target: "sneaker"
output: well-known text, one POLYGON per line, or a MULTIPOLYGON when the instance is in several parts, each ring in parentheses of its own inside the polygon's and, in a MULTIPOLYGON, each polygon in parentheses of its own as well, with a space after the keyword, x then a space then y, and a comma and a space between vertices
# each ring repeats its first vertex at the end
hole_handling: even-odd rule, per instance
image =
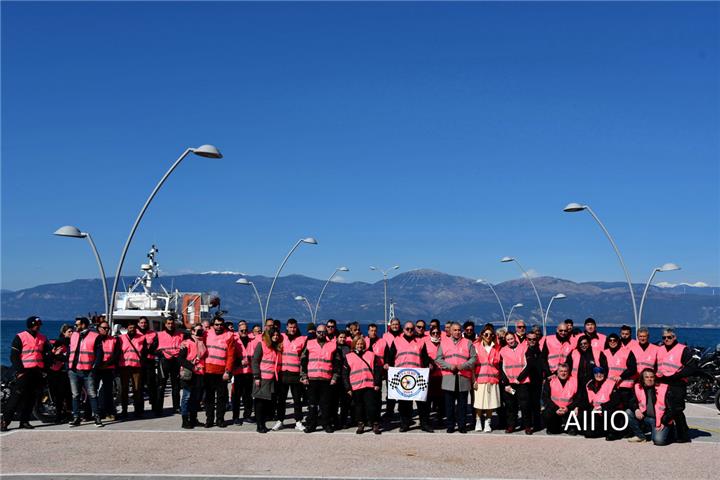
POLYGON ((70 427, 75 427, 80 426, 81 422, 81 421, 80 417, 76 417, 69 423, 70 427))
POLYGON ((278 420, 279 421, 276 421, 272 428, 273 431, 278 431, 283 428, 283 422, 278 420))
POLYGON ((491 433, 492 431, 490 419, 488 419, 485 421, 485 425, 483 431, 485 433, 491 433))
POLYGON ((239 418, 237 418, 233 420, 233 424, 236 425, 243 425, 243 420, 239 418))
POLYGON ((104 427, 104 425, 102 422, 101 418, 98 416, 96 416, 95 419, 94 424, 95 422, 95 426, 99 428, 104 427))
POLYGON ((642 443, 646 442, 646 440, 645 438, 641 438, 636 436, 632 436, 632 437, 628 439, 628 442, 633 443, 642 443))
POLYGON ((295 425, 295 430, 303 431, 305 428, 302 422, 301 421, 297 421, 295 425))
POLYGON ((475 426, 474 431, 478 432, 482 432, 483 430, 482 420, 479 417, 478 419, 477 417, 475 426))

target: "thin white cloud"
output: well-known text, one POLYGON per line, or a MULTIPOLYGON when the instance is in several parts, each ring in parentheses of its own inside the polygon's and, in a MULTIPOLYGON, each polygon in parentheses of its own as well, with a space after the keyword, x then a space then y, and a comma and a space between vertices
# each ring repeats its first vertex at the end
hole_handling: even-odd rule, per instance
POLYGON ((539 274, 536 269, 529 269, 525 274, 524 272, 523 277, 528 278, 536 278, 540 275, 539 274))
POLYGON ((332 278, 332 282, 335 283, 345 283, 347 282, 346 278, 340 275, 336 275, 332 278))

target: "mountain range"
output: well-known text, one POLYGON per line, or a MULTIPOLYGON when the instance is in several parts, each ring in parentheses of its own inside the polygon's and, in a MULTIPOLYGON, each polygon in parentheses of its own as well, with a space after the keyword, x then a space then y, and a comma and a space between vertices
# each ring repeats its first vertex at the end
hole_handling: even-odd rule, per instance
MULTIPOLYGON (((388 280, 388 296, 395 304, 396 315, 402 319, 432 319, 503 323, 502 315, 496 299, 489 287, 472 279, 431 270, 419 269, 398 274, 388 280)), ((577 282, 551 277, 532 278, 545 308, 552 295, 563 292, 568 298, 554 301, 547 323, 551 325, 562 319, 572 318, 578 323, 591 316, 602 325, 634 324, 631 302, 626 282, 577 282)), ((15 291, 3 290, 0 294, 2 319, 21 319, 31 315, 60 320, 71 319, 78 315, 102 311, 101 283, 99 279, 81 279, 63 283, 48 284, 15 291)), ((643 324, 649 326, 668 325, 702 327, 720 327, 720 288, 677 285, 661 287, 650 286, 643 314, 643 324)), ((221 297, 221 308, 228 311, 227 318, 235 320, 243 318, 253 322, 260 321, 260 312, 252 288, 235 284, 239 274, 232 272, 212 272, 204 274, 188 274, 162 277, 156 280, 169 289, 184 291, 213 293, 221 297)), ((341 323, 354 321, 383 323, 383 281, 374 283, 359 282, 343 283, 332 282, 326 289, 318 313, 319 321, 334 317, 341 323)), ((310 321, 310 315, 304 302, 293 300, 298 295, 306 296, 313 307, 325 281, 299 275, 290 275, 278 279, 273 292, 268 316, 283 319, 293 317, 302 322, 310 321)), ((524 319, 530 323, 542 323, 536 299, 528 279, 522 278, 493 285, 507 313, 514 303, 523 303, 525 307, 514 309, 512 319, 524 319)), ((264 304, 272 279, 264 276, 247 276, 258 288, 264 304)), ((634 284, 634 290, 638 307, 644 285, 634 284)), ((133 277, 123 277, 125 284, 132 283, 133 277)))

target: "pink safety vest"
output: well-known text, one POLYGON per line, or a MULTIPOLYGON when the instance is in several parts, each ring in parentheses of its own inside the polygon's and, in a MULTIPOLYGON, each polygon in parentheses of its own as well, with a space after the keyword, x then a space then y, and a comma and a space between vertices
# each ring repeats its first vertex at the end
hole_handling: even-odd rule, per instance
MULTIPOLYGON (((614 355, 609 349, 604 350, 608 365, 608 378, 614 381, 618 380, 623 372, 627 367, 627 359, 630 351, 619 347, 614 355)), ((622 381, 618 384, 618 388, 632 388, 634 383, 633 379, 627 379, 622 381)))
MULTIPOLYGON (((656 384, 655 386, 656 396, 654 408, 655 418, 655 423, 656 427, 660 427, 662 418, 667 408, 665 403, 668 384, 656 384)), ((635 394, 637 399, 640 411, 645 413, 647 406, 647 401, 645 392, 643 387, 640 383, 636 383, 634 387, 635 394)))
POLYGON ((300 356, 307 340, 307 336, 298 336, 291 341, 285 333, 282 336, 283 343, 282 362, 282 371, 297 373, 301 372, 300 356))
POLYGON ((35 337, 26 331, 23 331, 18 334, 22 344, 22 350, 20 355, 20 359, 23 365, 23 368, 44 368, 44 361, 43 354, 47 338, 42 334, 38 332, 35 337))
MULTIPOLYGON (((470 357, 470 341, 465 338, 460 338, 456 345, 452 338, 441 338, 442 356, 447 364, 459 366, 469 361, 470 357)), ((468 378, 472 378, 472 367, 458 372, 461 376, 468 378)), ((442 369, 442 375, 444 376, 455 375, 451 370, 442 369)))
POLYGON ((122 353, 119 363, 121 367, 141 367, 141 360, 138 354, 142 352, 143 343, 145 339, 143 335, 138 333, 131 339, 129 337, 127 333, 120 336, 121 348, 122 353))
MULTIPOLYGON (((115 347, 117 339, 116 337, 108 336, 102 340, 103 354, 103 362, 105 363, 109 361, 112 357, 115 347)), ((101 367, 104 369, 115 369, 115 364, 110 364, 112 365, 101 367)))
POLYGON ((528 375, 522 381, 518 381, 518 377, 527 365, 527 363, 525 355, 527 347, 524 347, 525 343, 512 349, 508 346, 503 347, 500 351, 500 354, 503 364, 502 368, 510 383, 519 383, 523 384, 531 382, 528 375))
POLYGON ((157 334, 158 340, 158 346, 157 351, 161 353, 167 359, 177 358, 179 351, 180 345, 183 340, 182 333, 175 331, 171 335, 165 330, 163 330, 157 334))
POLYGON ((394 338, 394 344, 396 349, 395 362, 395 367, 400 368, 406 367, 417 368, 421 368, 421 353, 423 345, 422 341, 413 338, 413 340, 409 342, 401 335, 394 338))
POLYGON ((206 343, 208 354, 205 363, 208 364, 225 366, 227 360, 228 344, 232 338, 232 332, 224 332, 220 335, 218 335, 212 330, 207 334, 206 343))
POLYGON ((350 383, 352 391, 367 388, 374 388, 374 378, 373 373, 375 357, 374 353, 367 351, 363 352, 362 359, 354 351, 347 354, 346 357, 350 370, 350 383))
POLYGON ((261 379, 266 380, 278 379, 278 372, 280 371, 281 363, 281 357, 282 355, 275 350, 268 347, 264 342, 260 342, 262 349, 262 358, 260 362, 260 375, 261 379))
MULTIPOLYGON (((602 404, 608 402, 614 389, 615 385, 613 381, 609 379, 606 379, 598 390, 597 393, 592 391, 590 388, 586 387, 588 401, 592 404, 594 410, 600 409, 602 404)), ((589 384, 594 382, 594 380, 590 380, 589 384)))
POLYGON ((333 367, 332 365, 333 357, 337 347, 337 342, 328 340, 321 346, 317 339, 312 339, 307 342, 308 358, 308 378, 315 379, 330 380, 333 375, 333 367))
MULTIPOLYGON (((382 367, 384 364, 384 357, 385 349, 387 344, 383 338, 378 338, 373 345, 371 350, 375 355, 375 359, 382 367)), ((369 337, 366 342, 366 346, 369 346, 369 337)))
MULTIPOLYGON (((154 340, 158 336, 157 332, 150 330, 147 331, 147 332, 143 334, 145 337, 146 343, 149 349, 154 340)), ((157 357, 153 354, 148 353, 147 355, 147 359, 149 360, 153 360, 157 357)))
POLYGON ((665 377, 670 376, 678 372, 682 367, 681 359, 685 346, 679 343, 677 343, 669 352, 664 345, 657 348, 657 377, 665 377))
POLYGON ((193 373, 200 375, 203 375, 205 370, 205 360, 208 354, 208 350, 206 348, 202 356, 198 356, 198 350, 197 343, 190 339, 185 339, 181 344, 181 346, 187 348, 187 359, 189 362, 194 363, 193 373))
POLYGON ((557 369, 558 365, 566 362, 568 356, 570 356, 572 351, 572 345, 569 341, 565 342, 560 342, 555 335, 547 337, 545 344, 548 350, 548 365, 550 372, 554 373, 557 369))
POLYGON ((475 342, 475 349, 477 353, 477 360, 475 368, 475 378, 478 383, 498 384, 500 379, 500 373, 498 368, 500 360, 500 350, 493 344, 491 347, 489 352, 487 352, 483 344, 482 340, 475 342))
POLYGON ((659 347, 653 344, 648 343, 646 348, 643 350, 639 343, 636 342, 632 345, 631 350, 635 357, 637 366, 638 374, 640 374, 643 370, 648 369, 656 370, 657 359, 657 355, 659 347))
MULTIPOLYGON (((95 355, 94 348, 95 342, 98 337, 98 333, 91 331, 89 331, 80 342, 80 349, 76 369, 82 371, 86 371, 91 370, 95 360, 95 355)), ((70 347, 68 361, 68 367, 72 368, 74 363, 80 337, 80 332, 73 332, 70 339, 70 347)))
POLYGON ((601 352, 605 349, 606 337, 605 335, 596 332, 598 338, 592 338, 588 335, 590 339, 591 349, 601 352))
POLYGON ((441 377, 442 373, 440 368, 437 364, 435 360, 437 355, 437 351, 440 344, 440 342, 434 343, 429 339, 432 337, 424 337, 424 342, 427 353, 430 359, 430 363, 435 367, 431 369, 430 374, 431 377, 441 377))
POLYGON ((550 381, 550 394, 552 402, 559 407, 568 407, 572 402, 577 392, 577 377, 569 377, 566 381, 564 387, 558 377, 553 377, 550 381))

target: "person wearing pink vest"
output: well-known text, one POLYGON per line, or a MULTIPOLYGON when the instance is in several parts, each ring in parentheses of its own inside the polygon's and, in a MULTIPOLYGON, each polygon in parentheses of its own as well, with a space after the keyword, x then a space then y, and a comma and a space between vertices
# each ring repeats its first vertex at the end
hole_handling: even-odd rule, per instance
MULTIPOLYGON (((383 351, 374 350, 376 357, 383 356, 383 367, 385 371, 385 376, 387 377, 387 369, 389 365, 386 365, 386 360, 388 357, 390 347, 392 346, 395 338, 403 334, 399 318, 392 318, 389 323, 388 330, 382 336, 382 343, 383 351)), ((385 411, 382 418, 387 422, 390 422, 395 412, 397 401, 393 399, 386 398, 385 405, 385 411)), ((386 385, 386 391, 390 391, 387 387, 387 379, 385 377, 386 385)))
POLYGON ((255 401, 256 423, 256 432, 261 433, 268 433, 266 423, 269 418, 272 407, 273 396, 276 392, 282 364, 282 358, 283 340, 280 333, 273 326, 264 331, 261 339, 255 349, 252 360, 252 369, 254 381, 253 396, 255 401))
POLYGON ((668 384, 657 384, 655 372, 649 368, 642 371, 640 378, 634 385, 633 392, 633 399, 626 412, 629 419, 629 426, 634 435, 627 441, 632 442, 646 442, 644 430, 649 430, 654 444, 660 447, 668 443, 669 428, 673 423, 672 412, 668 405, 672 402, 668 392, 668 384))
MULTIPOLYGON (((543 386, 542 396, 544 407, 543 415, 547 434, 559 434, 563 432, 567 421, 571 412, 578 413, 581 397, 579 393, 577 378, 570 375, 570 368, 566 363, 562 363, 556 369, 557 373, 546 381, 543 386)), ((570 427, 565 431, 572 436, 578 433, 574 427, 570 427)))
POLYGON ((111 337, 109 323, 102 316, 97 328, 102 343, 103 357, 96 371, 97 379, 99 383, 98 394, 98 405, 99 413, 102 419, 115 420, 117 414, 115 404, 113 391, 117 370, 117 366, 120 355, 120 344, 117 337, 111 337))
POLYGON ((632 328, 627 325, 622 325, 620 328, 620 344, 621 348, 623 348, 627 350, 632 351, 632 347, 638 342, 632 339, 632 328))
POLYGON ((608 379, 604 367, 595 367, 593 371, 594 378, 589 381, 585 387, 586 395, 584 409, 587 414, 587 418, 588 428, 585 429, 584 434, 585 438, 595 438, 604 437, 608 440, 615 440, 619 437, 618 432, 614 432, 611 428, 605 431, 604 424, 606 419, 609 427, 611 426, 610 417, 617 409, 618 399, 616 391, 616 383, 612 380, 608 379), (595 419, 594 426, 590 423, 590 417, 593 411, 601 414, 594 414, 595 419))
POLYGON ((162 330, 157 334, 157 346, 156 353, 158 362, 157 389, 154 393, 156 396, 154 411, 156 415, 161 415, 164 404, 165 391, 168 380, 170 381, 171 389, 172 408, 174 413, 179 412, 180 398, 179 371, 179 366, 178 357, 180 344, 183 340, 183 335, 177 328, 177 324, 174 318, 166 318, 164 322, 162 330))
POLYGON ((585 321, 584 325, 585 331, 582 333, 590 339, 591 347, 594 350, 601 352, 605 347, 606 340, 606 336, 597 332, 597 327, 596 322, 593 318, 589 317, 585 321))
POLYGON ((527 434, 532 434, 533 426, 531 421, 532 413, 530 407, 529 388, 530 378, 525 372, 527 368, 526 351, 528 343, 518 344, 513 333, 507 332, 505 336, 506 345, 500 349, 500 361, 499 368, 501 376, 501 394, 505 405, 507 426, 504 432, 512 434, 515 430, 518 417, 518 409, 522 414, 522 426, 527 434))
POLYGON ((542 355, 550 374, 554 374, 559 364, 566 363, 573 349, 568 333, 569 329, 568 325, 564 322, 557 324, 556 334, 545 337, 544 345, 542 348, 542 355))
POLYGON ((430 411, 436 414, 436 418, 439 422, 443 421, 445 413, 444 402, 444 395, 441 387, 442 381, 442 373, 441 368, 435 361, 442 337, 442 332, 437 324, 433 325, 432 322, 428 336, 424 338, 425 347, 429 358, 430 375, 427 398, 430 405, 430 411))
POLYGON ((206 334, 205 342, 208 352, 205 362, 204 382, 206 419, 205 428, 216 426, 223 429, 227 426, 224 419, 228 401, 228 383, 231 377, 235 356, 235 341, 231 332, 226 331, 224 318, 217 316, 213 319, 212 330, 206 334))
POLYGON ((640 327, 637 332, 637 341, 631 344, 630 348, 635 357, 638 371, 641 372, 646 369, 650 369, 656 372, 657 364, 657 358, 658 346, 649 342, 649 330, 645 327, 640 327))
POLYGON ((608 378, 616 383, 617 391, 621 408, 625 409, 628 408, 633 392, 634 379, 637 375, 637 368, 634 355, 631 350, 622 347, 620 338, 617 334, 613 333, 607 336, 607 343, 606 348, 603 352, 607 365, 608 378))
POLYGON ((381 434, 379 419, 378 397, 381 389, 383 368, 376 360, 375 354, 371 351, 366 349, 364 337, 358 335, 353 340, 351 352, 344 356, 342 371, 343 383, 345 394, 351 397, 354 405, 354 416, 357 422, 356 434, 362 434, 366 425, 372 425, 373 433, 381 434))
POLYGON ((253 401, 252 397, 253 381, 251 364, 254 351, 257 342, 251 338, 248 324, 244 320, 240 320, 234 337, 235 343, 235 349, 232 376, 233 374, 233 382, 231 392, 232 416, 232 420, 234 424, 239 425, 252 421, 253 401), (240 418, 240 407, 242 401, 243 413, 242 418, 240 418))
POLYGON ((690 443, 689 428, 684 413, 688 377, 696 371, 696 362, 693 358, 692 351, 684 345, 678 342, 674 329, 665 327, 662 334, 662 342, 657 351, 657 381, 667 385, 671 400, 668 406, 671 410, 675 425, 676 443, 690 443))
POLYGON ((470 339, 463 336, 465 334, 474 338, 474 324, 466 323, 466 327, 471 326, 472 330, 467 327, 464 333, 462 327, 458 322, 454 322, 451 327, 450 338, 441 339, 440 345, 437 351, 435 361, 441 368, 442 379, 441 387, 443 391, 445 406, 445 420, 447 433, 453 433, 457 424, 458 433, 467 433, 466 417, 469 393, 473 385, 473 378, 477 355, 474 347, 470 339))
POLYGON ((70 342, 70 337, 73 332, 73 327, 68 324, 63 324, 61 328, 59 337, 53 341, 51 340, 52 349, 49 360, 49 369, 46 370, 48 388, 55 407, 55 423, 60 424, 65 423, 67 413, 71 411, 71 400, 70 387, 67 369, 67 361, 70 342))
POLYGON ((300 334, 298 323, 293 317, 286 322, 286 332, 282 336, 282 359, 279 380, 277 384, 275 415, 276 422, 271 429, 277 430, 281 429, 286 416, 286 404, 288 392, 292 394, 293 406, 293 414, 295 422, 295 430, 304 430, 302 408, 303 396, 305 392, 305 387, 300 381, 301 366, 300 358, 308 338, 300 334))
POLYGON ((119 337, 120 346, 121 352, 119 360, 119 371, 121 383, 121 412, 117 418, 126 418, 129 400, 129 390, 131 385, 133 392, 134 417, 141 418, 144 412, 144 401, 142 389, 142 372, 141 368, 146 356, 147 347, 144 336, 137 329, 137 325, 135 321, 131 321, 126 325, 127 332, 119 337))
POLYGON ((182 340, 178 353, 178 361, 181 368, 192 373, 189 379, 180 379, 182 394, 180 405, 180 411, 182 419, 182 428, 191 429, 199 425, 197 417, 203 392, 203 383, 205 371, 205 361, 209 352, 204 342, 205 332, 201 324, 192 325, 190 338, 182 340))
POLYGON ((482 329, 480 335, 474 344, 477 356, 474 374, 474 388, 475 392, 473 406, 475 410, 476 420, 475 431, 482 431, 489 434, 492 430, 491 425, 492 412, 500 406, 500 372, 498 368, 500 361, 500 347, 494 342, 495 334, 493 325, 488 323, 482 329))
POLYGON ((34 428, 29 422, 33 407, 42 387, 43 381, 42 373, 45 366, 45 359, 51 355, 51 346, 47 339, 40 331, 43 322, 38 316, 31 316, 26 321, 27 329, 17 334, 12 341, 10 358, 15 374, 16 381, 7 404, 4 409, 0 423, 0 431, 7 431, 9 425, 13 419, 17 410, 20 409, 20 420, 19 429, 30 429, 34 428))
POLYGON ((76 331, 71 335, 68 356, 68 373, 70 381, 72 400, 72 409, 73 419, 69 426, 74 427, 81 425, 80 409, 81 405, 80 397, 84 389, 87 394, 96 427, 102 427, 103 424, 98 412, 97 387, 96 371, 103 359, 102 339, 97 332, 89 330, 89 320, 84 317, 76 318, 76 331))
POLYGON ((318 425, 318 420, 326 433, 334 433, 330 409, 330 403, 331 387, 338 382, 340 366, 336 364, 337 357, 335 353, 337 346, 337 342, 328 340, 327 335, 327 325, 319 324, 316 328, 316 338, 308 340, 301 356, 301 381, 307 388, 308 414, 306 419, 304 433, 311 433, 315 431, 318 425))
POLYGON ((137 325, 137 329, 140 334, 144 336, 147 347, 145 361, 141 364, 142 379, 142 383, 149 400, 150 405, 154 415, 159 416, 162 409, 162 403, 159 404, 157 396, 158 380, 158 374, 157 367, 158 359, 157 355, 158 341, 158 333, 152 329, 149 321, 147 317, 141 316, 138 320, 137 325))

